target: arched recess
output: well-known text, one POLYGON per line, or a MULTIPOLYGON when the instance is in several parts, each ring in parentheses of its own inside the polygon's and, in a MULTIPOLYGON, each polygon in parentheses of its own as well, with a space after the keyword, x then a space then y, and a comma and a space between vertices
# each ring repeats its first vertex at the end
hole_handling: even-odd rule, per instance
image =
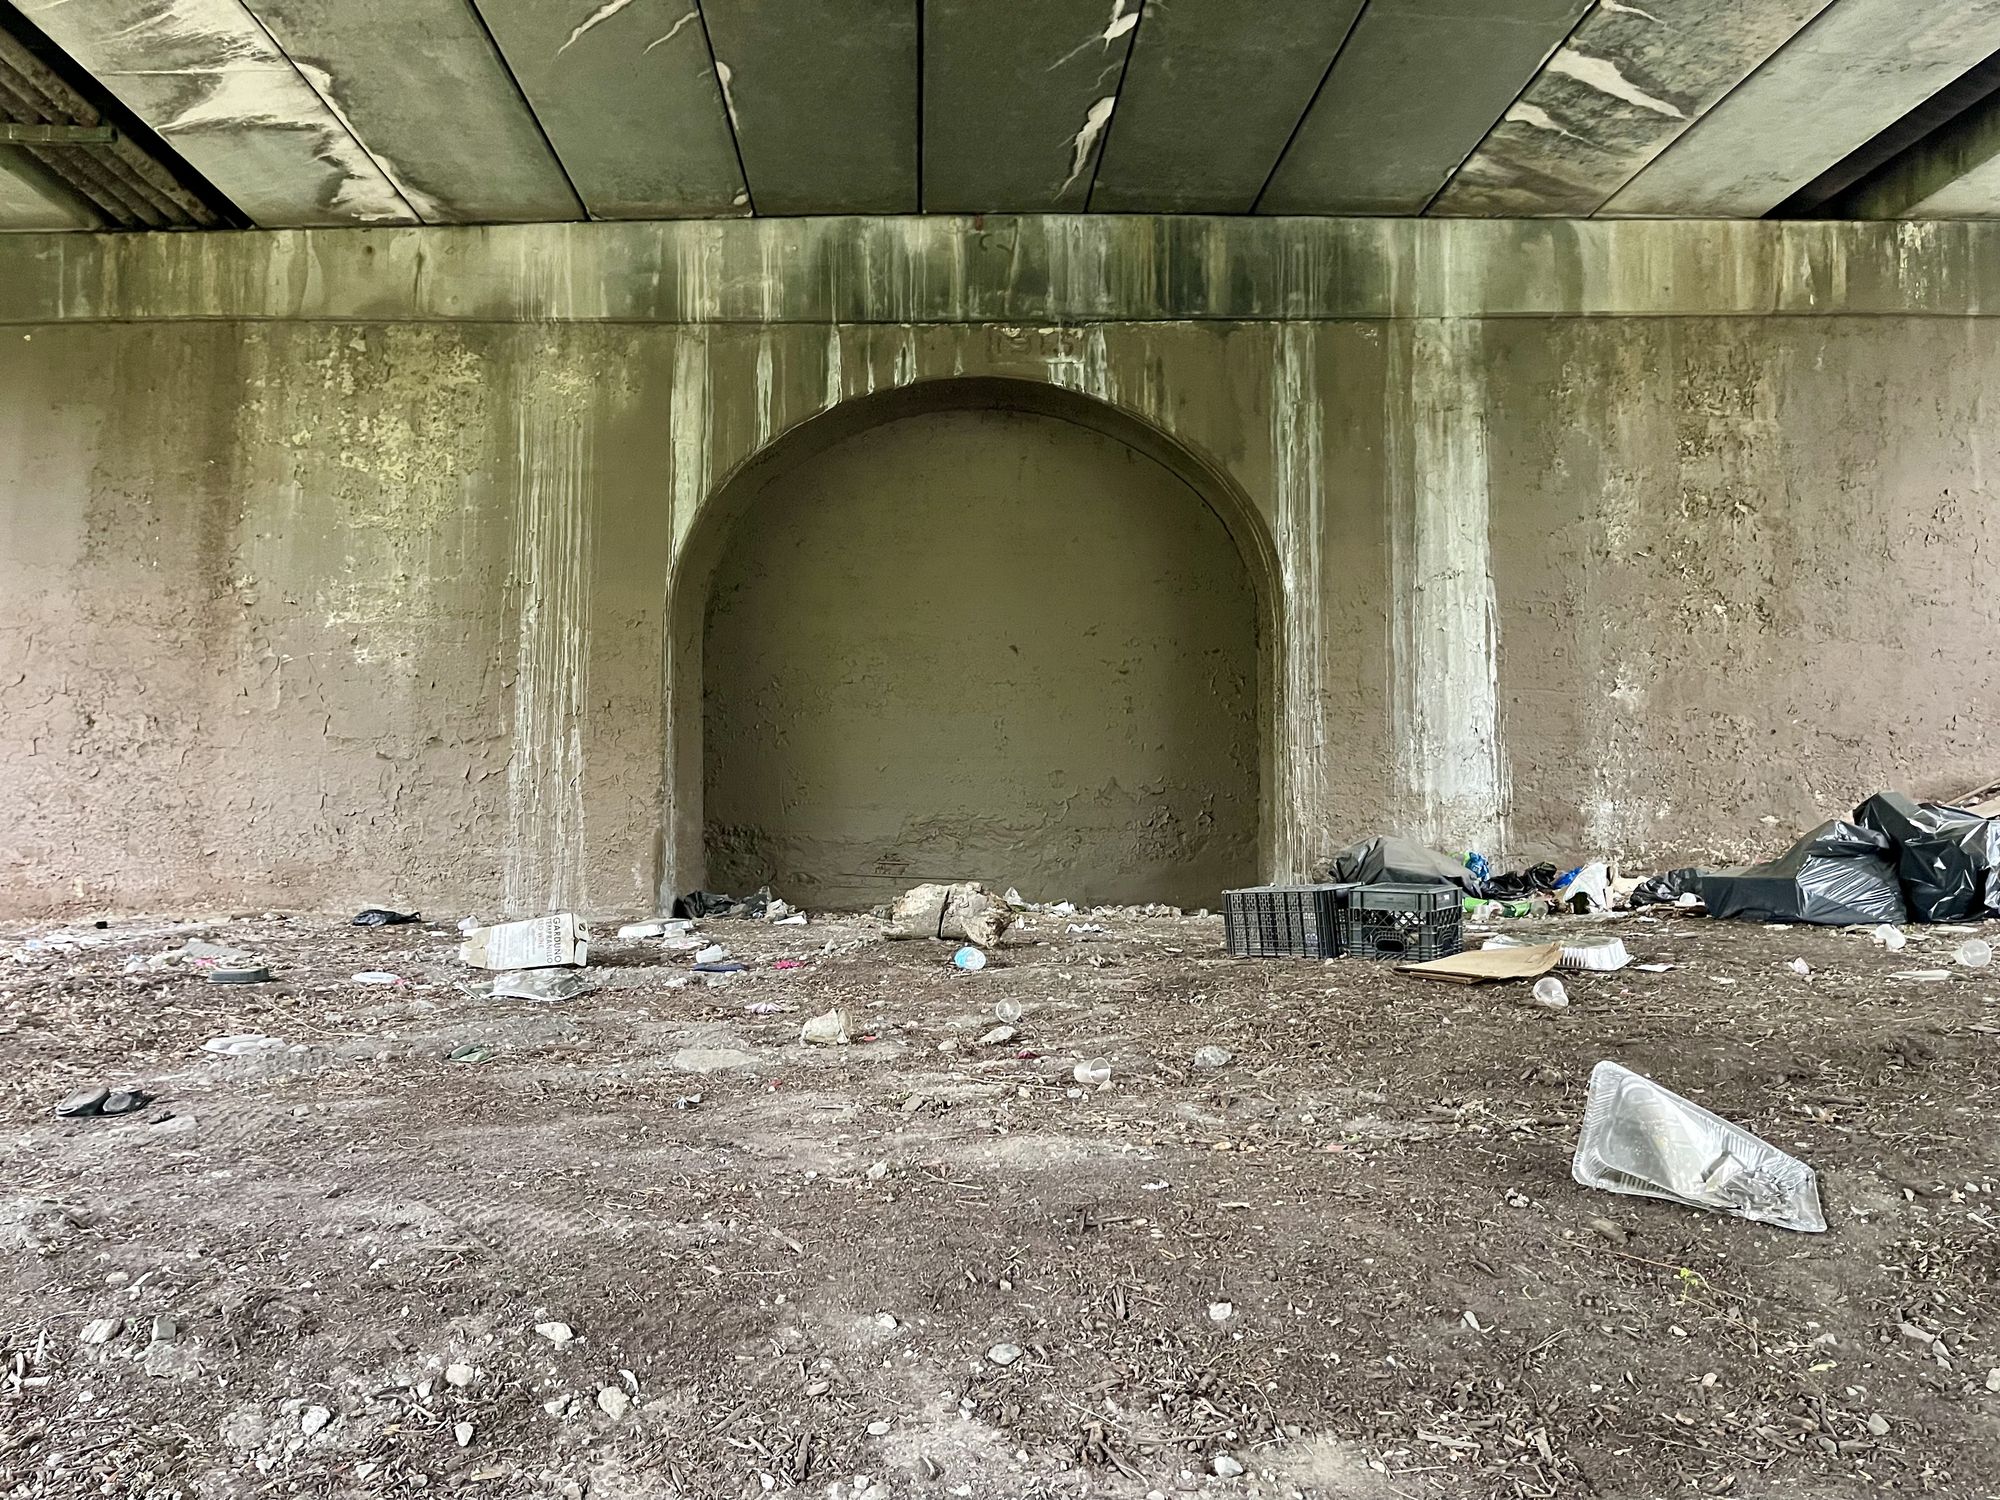
MULTIPOLYGON (((711 883, 705 796, 705 683, 727 677, 724 663, 705 673, 704 657, 712 596, 720 570, 740 539, 760 539, 760 501, 798 509, 783 493, 816 464, 841 457, 835 450, 893 425, 942 414, 1008 414, 1051 421, 1112 441, 1136 462, 1156 466, 1233 550, 1247 588, 1250 676, 1254 827, 1241 879, 1267 878, 1276 864, 1271 799, 1275 781, 1274 748, 1283 643, 1279 572, 1274 544, 1262 517, 1231 479, 1162 430, 1130 412, 1074 390, 1015 378, 961 377, 920 382, 850 399, 790 429, 727 476, 701 510, 675 558, 668 599, 666 764, 661 835, 661 899, 711 883)), ((989 857, 980 868, 938 868, 936 859, 914 859, 898 869, 892 861, 869 871, 881 890, 927 878, 1018 879, 989 857)), ((962 692, 977 701, 983 650, 1009 651, 1008 642, 966 640, 962 692)), ((1214 904, 1217 892, 1176 892, 1185 903, 1214 904)), ((1046 890, 1042 897, 1091 899, 1091 891, 1046 890)), ((981 561, 975 549, 954 562, 975 570, 981 561)), ((942 635, 954 629, 951 618, 925 622, 942 635)), ((942 508, 934 521, 948 536, 951 518, 942 508)), ((1079 508, 1074 525, 1089 528, 1095 518, 1079 508)), ((852 608, 867 612, 872 601, 855 597, 852 608)), ((1146 788, 1126 786, 1121 793, 1144 796, 1146 788)), ((724 857, 741 864, 734 846, 724 857)), ((819 901, 823 905, 871 903, 819 901)))

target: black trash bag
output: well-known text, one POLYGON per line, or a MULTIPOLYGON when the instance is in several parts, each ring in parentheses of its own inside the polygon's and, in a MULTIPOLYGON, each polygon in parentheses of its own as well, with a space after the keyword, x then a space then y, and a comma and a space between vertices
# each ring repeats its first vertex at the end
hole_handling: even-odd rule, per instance
POLYGON ((1331 862, 1320 867, 1322 880, 1369 885, 1413 883, 1417 884, 1454 883, 1474 895, 1483 894, 1483 884, 1462 861, 1430 849, 1413 840, 1392 836, 1378 836, 1348 847, 1331 862))
POLYGON ((1984 818, 1967 810, 1936 803, 1918 804, 1901 793, 1885 792, 1870 797, 1855 809, 1854 822, 1886 835, 1897 848, 1897 869, 1912 920, 1920 922, 1950 922, 2000 915, 2000 820, 1984 818))
POLYGON ((1894 848, 1886 834, 1851 823, 1835 821, 1818 826, 1778 859, 1762 864, 1702 872, 1699 890, 1711 917, 1730 917, 1827 925, 1900 924, 1909 920, 1894 862, 1894 848))
POLYGON ((387 908, 371 907, 361 911, 352 918, 351 925, 364 926, 378 926, 397 925, 416 922, 420 919, 420 913, 416 911, 405 912, 387 908))
POLYGON ((1643 881, 1634 889, 1627 904, 1633 909, 1654 904, 1673 905, 1684 893, 1701 894, 1701 881, 1704 875, 1712 873, 1691 866, 1667 871, 1643 881))
POLYGON ((743 898, 707 891, 694 891, 675 899, 671 914, 675 919, 727 918, 762 918, 772 898, 770 887, 763 887, 753 895, 743 898))
POLYGON ((1542 863, 1524 870, 1491 876, 1483 882, 1482 894, 1495 899, 1507 900, 1520 899, 1536 894, 1555 892, 1560 871, 1554 864, 1542 863))

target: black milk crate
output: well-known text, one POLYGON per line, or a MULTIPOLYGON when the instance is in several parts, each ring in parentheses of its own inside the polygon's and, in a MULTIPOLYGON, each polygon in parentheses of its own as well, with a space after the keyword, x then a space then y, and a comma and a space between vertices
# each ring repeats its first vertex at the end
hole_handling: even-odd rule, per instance
POLYGON ((1333 958, 1339 954, 1339 912, 1342 896, 1353 887, 1345 885, 1316 885, 1312 886, 1271 886, 1224 891, 1224 909, 1227 949, 1232 956, 1253 957, 1333 958))
POLYGON ((1455 885, 1381 884, 1352 888, 1339 910, 1340 946, 1344 955, 1409 962, 1424 962, 1457 954, 1462 948, 1463 891, 1455 885))

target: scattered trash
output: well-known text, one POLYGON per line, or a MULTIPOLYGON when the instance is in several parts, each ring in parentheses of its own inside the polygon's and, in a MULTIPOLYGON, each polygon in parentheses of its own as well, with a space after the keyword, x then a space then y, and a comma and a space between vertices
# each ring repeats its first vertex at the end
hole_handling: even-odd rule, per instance
POLYGON ((655 920, 622 925, 617 930, 617 937, 623 941, 638 941, 666 936, 667 926, 665 922, 655 920))
POLYGON ((141 1090, 113 1090, 100 1086, 70 1094, 55 1107, 55 1115, 66 1118, 114 1117, 134 1113, 153 1101, 154 1096, 141 1090))
POLYGON ((1564 945, 1559 967, 1567 970, 1593 972, 1616 972, 1628 966, 1633 961, 1621 938, 1611 936, 1585 939, 1564 945))
POLYGON ((996 1001, 993 1012, 996 1020, 1001 1023, 1010 1025, 1019 1023, 1024 1018, 1024 1008, 1017 1002, 1006 999, 996 1001))
POLYGON ((1216 1071, 1227 1067, 1234 1060, 1234 1054, 1225 1048, 1213 1045, 1206 1045, 1197 1049, 1193 1056, 1193 1065, 1196 1069, 1206 1071, 1216 1071))
POLYGON ((1107 935, 1109 930, 1104 925, 1096 923, 1070 923, 1065 926, 1065 933, 1087 937, 1107 935))
POLYGON ((1611 884, 1614 875, 1606 862, 1598 861, 1582 865, 1566 879, 1558 882, 1558 891, 1573 912, 1604 911, 1611 909, 1611 884))
POLYGON ((1890 977, 1901 980, 1916 982, 1947 982, 1953 977, 1949 971, 1940 969, 1896 971, 1890 977))
POLYGON ((1004 1045, 1017 1039, 1019 1033, 1015 1027, 1008 1025, 996 1025, 978 1038, 978 1044, 984 1046, 1004 1045))
POLYGON ((1637 971, 1656 974, 1668 972, 1676 967, 1673 963, 1654 962, 1636 965, 1637 971))
POLYGON ((1954 952, 1954 959, 1960 966, 1968 968, 1986 968, 1993 962, 1994 952, 1992 944, 1980 939, 1968 939, 1958 945, 1954 952))
POLYGON ((352 982, 367 985, 397 985, 403 983, 399 975, 385 971, 364 971, 352 975, 352 982))
POLYGON ((470 1064, 476 1064, 488 1060, 492 1053, 482 1044, 465 1044, 453 1050, 447 1057, 447 1061, 470 1064))
POLYGON ((544 1002, 567 1001, 593 988, 582 974, 574 971, 545 968, 529 968, 499 974, 488 987, 487 996, 493 999, 519 999, 544 1002))
POLYGON ((1810 977, 1812 971, 1807 961, 1802 958, 1793 958, 1787 966, 1790 970, 1801 977, 1810 977))
POLYGON ((461 963, 492 970, 520 970, 559 967, 581 967, 587 964, 589 940, 587 927, 575 914, 564 912, 526 920, 468 930, 458 953, 461 963))
POLYGON ((1526 1000, 1522 1002, 1536 1007, 1554 1010, 1567 1008, 1569 1000, 1565 987, 1561 981, 1552 977, 1544 977, 1536 982, 1526 1000))
POLYGON ((807 1020, 801 1028, 800 1039, 803 1044, 814 1045, 846 1045, 850 1040, 849 1019, 843 1010, 836 1008, 807 1020))
POLYGON ((1634 909, 1656 904, 1682 906, 1700 905, 1700 880, 1703 872, 1690 866, 1668 871, 1640 882, 1628 897, 1628 905, 1634 909))
POLYGON ((776 925, 799 926, 808 925, 808 915, 803 912, 793 912, 792 914, 776 919, 776 925))
POLYGON ((744 1008, 746 1014, 761 1016, 768 1016, 789 1013, 795 1011, 797 1007, 791 1004, 779 1002, 764 1001, 747 1003, 744 1008))
POLYGON ((749 966, 739 961, 722 961, 699 962, 693 966, 694 972, 708 974, 729 974, 745 972, 749 966))
POLYGON ((1014 920, 1014 911, 1007 901, 988 892, 983 885, 972 883, 919 885, 898 898, 891 907, 887 936, 893 939, 961 939, 983 948, 995 947, 1014 920))
POLYGON ((748 897, 739 898, 716 892, 694 891, 675 900, 671 913, 672 917, 696 920, 710 918, 753 919, 763 917, 774 900, 769 888, 765 887, 748 897))
POLYGON ((258 1033, 248 1033, 219 1036, 203 1043, 203 1050, 215 1054, 228 1057, 239 1057, 267 1051, 284 1049, 285 1044, 282 1040, 258 1033))
POLYGON ((710 944, 699 949, 695 955, 696 964, 710 964, 719 963, 730 958, 730 951, 724 944, 710 944))
POLYGON ((1887 924, 1875 926, 1870 935, 1877 944, 1892 952, 1900 951, 1907 945, 1908 937, 1898 927, 1887 924))
POLYGON ((985 969, 988 965, 987 955, 977 947, 968 945, 959 948, 953 955, 953 964, 962 971, 976 972, 985 969))
POLYGON ((1801 1162, 1716 1115, 1656 1083, 1613 1062, 1603 1060, 1593 1069, 1572 1172, 1581 1185, 1618 1193, 1664 1199, 1804 1232, 1824 1232, 1827 1227, 1818 1197, 1815 1173, 1801 1162))
POLYGON ((803 961, 789 958, 781 958, 773 962, 772 969, 780 971, 787 971, 801 969, 807 966, 803 961))
POLYGON ((1076 1064, 1073 1070, 1073 1077, 1076 1082, 1088 1086, 1101 1086, 1108 1083, 1111 1077, 1111 1067, 1107 1060, 1100 1058, 1096 1058, 1076 1064))
POLYGON ((396 925, 418 922, 421 913, 415 911, 405 912, 387 908, 372 907, 362 910, 353 917, 351 925, 369 927, 396 925))
POLYGON ((1398 971, 1420 977, 1468 985, 1536 977, 1547 973, 1561 962, 1563 950, 1559 944, 1527 945, 1496 938, 1485 947, 1418 964, 1400 966, 1398 971))
POLYGON ((803 916, 798 910, 782 900, 773 898, 768 903, 763 914, 765 920, 774 923, 782 923, 794 915, 803 916))
POLYGON ((1907 911, 1894 864, 1894 847, 1884 834, 1849 822, 1829 821, 1810 832, 1783 855, 1766 863, 1705 872, 1701 878, 1701 899, 1714 917, 1836 925, 1907 920, 1907 911))
POLYGON ((270 982, 272 976, 267 966, 226 966, 218 965, 208 970, 206 977, 208 982, 222 984, 258 984, 270 982))
POLYGON ((1488 894, 1483 883, 1462 861, 1430 849, 1413 840, 1392 836, 1379 836, 1356 843, 1341 852, 1321 873, 1332 882, 1367 885, 1451 883, 1476 896, 1488 894))

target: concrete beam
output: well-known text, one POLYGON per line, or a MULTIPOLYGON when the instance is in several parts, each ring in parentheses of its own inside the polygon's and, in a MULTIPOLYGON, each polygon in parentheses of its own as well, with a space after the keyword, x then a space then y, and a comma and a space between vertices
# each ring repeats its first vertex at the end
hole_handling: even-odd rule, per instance
POLYGON ((0 237, 0 323, 230 319, 394 321, 896 324, 983 322, 1034 327, 1090 323, 1578 316, 2000 316, 2000 223, 1864 224, 1793 221, 1495 221, 1090 215, 1013 218, 869 217, 193 235, 17 235, 0 237))
POLYGON ((702 10, 717 60, 729 70, 740 151, 757 210, 768 215, 918 211, 918 13, 914 0, 849 0, 837 9, 770 5, 756 0, 703 0, 702 10))
POLYGON ((17 0, 23 12, 256 224, 267 226, 416 222, 416 213, 327 103, 238 0, 109 0, 86 6, 59 0, 17 0))
POLYGON ((1752 6, 1737 0, 1634 0, 1631 4, 1598 5, 1550 60, 1438 196, 1431 213, 1478 216, 1589 216, 1825 8, 1832 0, 1763 0, 1752 6))
POLYGON ((1260 211, 1277 214, 1420 214, 1569 33, 1592 0, 1373 0, 1359 20, 1259 204, 1260 211))
POLYGON ((247 0, 249 8, 425 223, 526 222, 582 218, 583 210, 518 89, 466 0, 247 0))
POLYGON ((2000 218, 2000 95, 1989 95, 1829 205, 1828 216, 1873 219, 2000 218))
POLYGON ((24 152, 0 147, 0 232, 69 231, 103 228, 103 220, 72 193, 48 178, 24 152))
POLYGON ((1249 212, 1360 11, 1362 0, 1262 0, 1249 24, 1239 0, 1174 0, 1150 5, 1142 14, 1117 108, 1118 126, 1106 143, 1089 207, 1106 212, 1249 212))
POLYGON ((1765 214, 2000 47, 2000 0, 1954 0, 1951 5, 1913 6, 1909 0, 1837 0, 1770 61, 1718 104, 1603 207, 1611 215, 1750 217, 1765 214))
POLYGON ((707 217, 749 213, 752 207, 736 150, 727 100, 729 76, 716 70, 695 0, 482 0, 481 11, 508 64, 591 215, 600 218, 707 217))
POLYGON ((1106 133, 1112 128, 1126 56, 1140 19, 1140 0, 925 0, 923 206, 933 212, 1023 212, 1080 210, 1086 206, 1106 133))

